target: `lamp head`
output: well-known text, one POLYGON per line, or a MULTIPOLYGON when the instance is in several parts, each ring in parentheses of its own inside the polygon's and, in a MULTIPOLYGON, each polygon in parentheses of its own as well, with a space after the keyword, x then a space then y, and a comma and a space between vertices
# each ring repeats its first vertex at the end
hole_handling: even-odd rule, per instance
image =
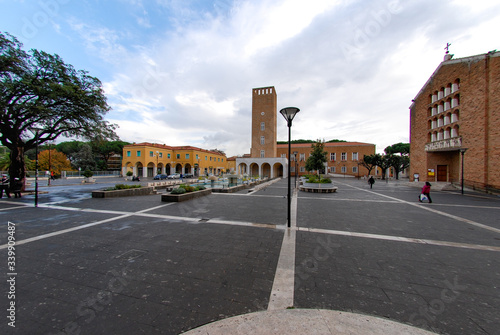
POLYGON ((300 109, 295 107, 287 107, 282 109, 281 108, 280 112, 287 121, 289 128, 292 124, 292 121, 297 113, 301 110, 300 109))

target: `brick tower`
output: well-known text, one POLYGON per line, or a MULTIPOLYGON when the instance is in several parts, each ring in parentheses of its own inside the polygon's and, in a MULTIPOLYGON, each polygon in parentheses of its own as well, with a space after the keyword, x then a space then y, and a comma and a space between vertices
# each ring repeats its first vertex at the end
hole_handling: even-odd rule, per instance
POLYGON ((252 101, 252 133, 251 156, 253 158, 268 158, 277 157, 277 95, 274 86, 258 88, 253 88, 252 101))

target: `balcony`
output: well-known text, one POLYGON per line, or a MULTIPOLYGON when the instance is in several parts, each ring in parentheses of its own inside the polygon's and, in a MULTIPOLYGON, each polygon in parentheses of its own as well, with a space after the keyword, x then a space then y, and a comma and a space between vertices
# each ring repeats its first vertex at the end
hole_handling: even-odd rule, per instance
POLYGON ((427 152, 444 151, 454 151, 460 149, 462 146, 462 138, 460 137, 452 137, 454 138, 450 138, 433 142, 425 144, 425 151, 427 152))

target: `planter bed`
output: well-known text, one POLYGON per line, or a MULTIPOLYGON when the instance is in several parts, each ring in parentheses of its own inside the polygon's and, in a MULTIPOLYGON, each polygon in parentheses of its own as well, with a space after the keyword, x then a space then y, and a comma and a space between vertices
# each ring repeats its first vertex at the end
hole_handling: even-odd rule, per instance
POLYGON ((212 193, 212 189, 206 189, 204 190, 190 192, 182 194, 163 194, 161 197, 161 201, 166 202, 181 202, 190 200, 204 196, 208 195, 212 193))
POLYGON ((142 187, 140 188, 136 188, 117 190, 112 190, 108 191, 104 190, 100 190, 92 191, 92 198, 111 198, 118 197, 133 196, 148 195, 155 194, 154 187, 142 187))
POLYGON ((304 184, 298 187, 300 191, 316 193, 333 193, 337 191, 338 187, 333 186, 333 184, 310 183, 309 183, 302 183, 304 184))

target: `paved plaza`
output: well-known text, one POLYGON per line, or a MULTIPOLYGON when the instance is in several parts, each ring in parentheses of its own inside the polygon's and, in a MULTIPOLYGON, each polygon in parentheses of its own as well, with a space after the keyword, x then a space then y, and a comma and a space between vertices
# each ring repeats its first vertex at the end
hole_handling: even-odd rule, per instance
MULTIPOLYGON (((295 192, 292 201, 292 229, 287 229, 287 179, 280 179, 252 192, 244 191, 233 194, 215 193, 205 197, 182 203, 162 203, 159 195, 103 199, 92 199, 90 191, 124 181, 117 178, 107 178, 94 185, 84 185, 57 180, 52 187, 40 187, 39 208, 33 208, 34 195, 0 200, 0 250, 3 278, 1 285, 2 334, 178 334, 226 318, 255 312, 276 311, 297 318, 306 316, 311 320, 325 311, 352 312, 362 316, 373 316, 441 334, 499 334, 500 323, 500 197, 466 191, 464 196, 458 191, 431 192, 433 204, 417 202, 420 190, 403 181, 377 181, 371 190, 365 180, 333 178, 339 191, 327 194, 295 192), (8 255, 8 241, 15 237, 15 254, 8 255), (13 302, 16 310, 8 311, 13 302)), ((279 334, 275 329, 263 329, 263 323, 245 325, 245 334, 279 334)), ((202 329, 198 334, 216 334, 202 329)), ((307 332, 314 333, 314 321, 307 332)))

